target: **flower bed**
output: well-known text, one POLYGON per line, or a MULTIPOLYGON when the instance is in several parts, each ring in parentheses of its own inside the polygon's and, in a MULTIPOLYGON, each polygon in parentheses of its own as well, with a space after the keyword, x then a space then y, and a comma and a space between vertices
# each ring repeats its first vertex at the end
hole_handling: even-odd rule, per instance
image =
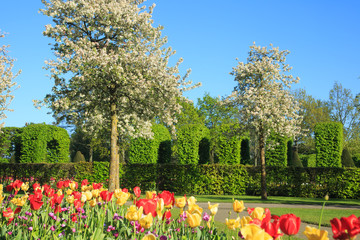
MULTIPOLYGON (((208 203, 208 209, 204 210, 197 205, 195 197, 188 197, 174 198, 174 193, 163 191, 159 193, 152 191, 146 191, 145 198, 141 198, 141 188, 135 187, 130 194, 129 189, 116 189, 113 193, 104 188, 102 183, 90 183, 85 179, 80 184, 71 180, 59 181, 41 185, 37 183, 31 184, 17 180, 12 181, 4 186, 0 183, 0 199, 2 211, 0 238, 5 239, 144 239, 228 239, 229 234, 247 239, 279 239, 284 235, 292 236, 298 233, 301 219, 292 214, 286 214, 279 217, 271 214, 269 209, 258 208, 247 208, 249 216, 233 219, 226 219, 227 231, 220 231, 214 227, 214 217, 217 213, 219 204, 208 203), (179 208, 179 213, 175 215, 173 208, 179 208)), ((360 219, 353 215, 349 217, 331 220, 334 239, 351 239, 360 233, 360 219)), ((328 239, 327 232, 319 229, 307 227, 304 233, 309 239, 328 239)), ((239 213, 246 209, 242 201, 234 200, 233 205, 234 212, 239 213)))

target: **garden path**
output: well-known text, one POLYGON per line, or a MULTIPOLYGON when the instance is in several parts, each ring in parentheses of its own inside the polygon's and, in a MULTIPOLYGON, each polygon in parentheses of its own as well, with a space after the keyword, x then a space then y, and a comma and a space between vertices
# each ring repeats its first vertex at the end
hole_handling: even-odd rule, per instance
MULTIPOLYGON (((250 207, 251 208, 259 207, 266 208, 308 208, 317 209, 315 208, 321 209, 322 206, 318 205, 309 205, 287 204, 279 204, 249 203, 245 203, 246 208, 250 207)), ((237 217, 234 213, 232 209, 232 203, 219 203, 218 212, 215 217, 215 221, 217 221, 225 223, 225 219, 229 217, 229 210, 233 213, 229 218, 235 218, 237 217)), ((360 210, 360 206, 340 205, 330 205, 325 207, 325 211, 326 208, 331 209, 331 208, 336 209, 353 209, 360 210)), ((306 226, 319 227, 314 225, 305 223, 302 222, 300 228, 299 232, 294 236, 303 239, 307 239, 303 233, 306 226)), ((331 240, 333 235, 331 227, 323 227, 320 229, 328 231, 328 236, 331 240)), ((198 202, 198 205, 204 209, 208 209, 208 203, 202 202, 198 202)), ((240 215, 240 217, 249 215, 244 210, 240 215)), ((216 204, 212 202, 211 204, 216 204)))

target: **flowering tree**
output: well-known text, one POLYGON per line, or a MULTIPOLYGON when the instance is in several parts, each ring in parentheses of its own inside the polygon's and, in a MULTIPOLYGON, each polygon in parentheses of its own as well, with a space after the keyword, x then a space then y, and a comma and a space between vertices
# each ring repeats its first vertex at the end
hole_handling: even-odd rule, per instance
POLYGON ((231 74, 235 76, 235 81, 238 83, 233 92, 228 99, 232 103, 238 108, 241 121, 246 123, 255 133, 257 137, 261 163, 261 195, 262 199, 267 199, 266 182, 265 155, 265 146, 266 140, 272 130, 281 135, 294 136, 300 133, 300 128, 301 118, 298 113, 299 109, 299 105, 289 91, 292 83, 297 83, 299 79, 285 73, 292 69, 285 63, 286 57, 290 51, 282 51, 270 45, 271 49, 254 45, 250 49, 249 56, 247 59, 247 63, 239 62, 238 66, 234 68, 231 74))
POLYGON ((168 60, 175 52, 170 48, 163 47, 167 42, 166 38, 161 36, 162 26, 154 27, 152 17, 153 6, 149 7, 147 12, 145 6, 139 7, 146 0, 51 0, 41 0, 46 7, 40 12, 53 18, 54 25, 47 25, 43 35, 53 38, 56 42, 53 47, 57 59, 46 62, 50 70, 55 83, 51 94, 46 96, 44 102, 51 106, 54 116, 59 121, 64 120, 72 124, 80 125, 92 132, 105 126, 111 130, 111 139, 109 189, 119 188, 119 137, 127 136, 136 137, 152 137, 151 120, 156 116, 168 125, 172 125, 175 121, 174 114, 180 111, 180 107, 176 100, 191 83, 177 74, 181 58, 174 67, 168 67, 168 60))
MULTIPOLYGON (((13 81, 20 72, 19 70, 15 75, 12 71, 14 60, 7 55, 8 52, 7 49, 9 46, 2 45, 4 46, 0 46, 0 120, 7 118, 4 112, 5 111, 12 111, 8 107, 10 103, 14 96, 11 94, 14 89, 16 85, 17 84, 13 81)), ((5 35, 0 32, 0 39, 4 37, 4 36, 5 35)), ((0 129, 5 124, 3 123, 0 124, 0 129)))

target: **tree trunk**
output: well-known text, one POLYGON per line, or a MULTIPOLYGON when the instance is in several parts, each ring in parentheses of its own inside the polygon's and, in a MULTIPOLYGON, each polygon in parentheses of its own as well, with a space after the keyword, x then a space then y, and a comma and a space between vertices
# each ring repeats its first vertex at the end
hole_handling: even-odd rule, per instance
POLYGON ((93 162, 93 150, 92 146, 90 146, 89 155, 89 162, 93 162))
POLYGON ((118 120, 117 117, 116 104, 112 102, 111 107, 111 134, 110 159, 109 180, 109 191, 113 191, 117 188, 119 188, 119 158, 118 149, 119 151, 118 144, 118 136, 117 124, 118 120))
POLYGON ((263 200, 267 200, 267 192, 266 179, 266 175, 265 156, 265 139, 264 132, 262 131, 260 131, 259 138, 259 148, 260 152, 261 168, 261 199, 263 200))

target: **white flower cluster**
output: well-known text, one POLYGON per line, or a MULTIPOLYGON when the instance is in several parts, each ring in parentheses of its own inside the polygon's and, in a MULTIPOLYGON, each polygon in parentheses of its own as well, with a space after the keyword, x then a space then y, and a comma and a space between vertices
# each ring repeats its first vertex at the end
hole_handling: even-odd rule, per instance
POLYGON ((47 1, 43 0, 45 7, 41 12, 54 19, 55 25, 47 25, 43 35, 53 38, 56 42, 53 47, 57 59, 47 61, 47 67, 50 71, 55 82, 53 93, 46 96, 45 101, 51 106, 55 118, 83 126, 93 132, 110 125, 111 117, 116 113, 119 135, 123 136, 138 137, 151 137, 151 122, 156 116, 171 127, 175 121, 175 114, 180 111, 180 107, 176 100, 186 90, 192 87, 190 82, 178 75, 178 67, 182 59, 173 67, 168 67, 168 60, 175 52, 170 48, 162 47, 167 43, 167 39, 161 36, 162 27, 153 27, 151 16, 154 5, 147 12, 145 7, 138 7, 145 1, 121 0, 53 0, 47 1), (115 106, 115 110, 111 112, 111 106, 115 106))
MULTIPOLYGON (((8 108, 11 101, 14 97, 12 94, 13 90, 15 89, 17 84, 13 81, 21 71, 16 72, 18 73, 13 74, 12 69, 14 65, 14 59, 10 58, 7 54, 8 53, 7 48, 10 46, 4 45, 0 46, 0 120, 2 120, 6 118, 4 111, 12 111, 12 110, 8 108)), ((4 36, 5 35, 0 32, 0 39, 4 37, 4 36)), ((4 123, 0 123, 0 130, 2 126, 3 128, 4 123)))

